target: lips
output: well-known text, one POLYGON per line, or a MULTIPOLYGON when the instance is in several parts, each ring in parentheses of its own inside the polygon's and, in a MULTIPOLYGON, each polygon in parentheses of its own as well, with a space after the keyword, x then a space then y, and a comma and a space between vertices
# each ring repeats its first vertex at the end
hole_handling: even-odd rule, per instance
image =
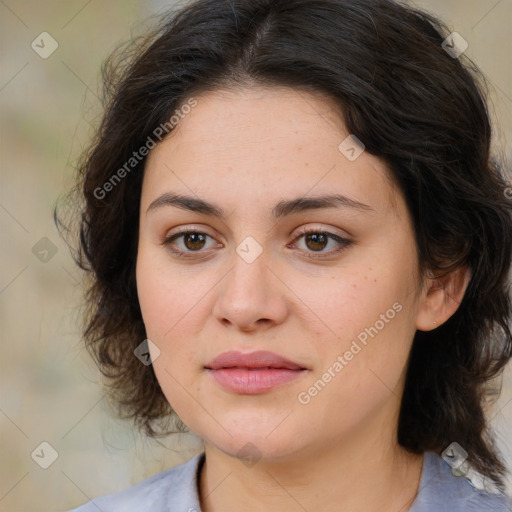
POLYGON ((266 351, 258 351, 250 353, 244 353, 236 351, 229 351, 221 354, 204 367, 208 369, 215 370, 230 368, 249 369, 249 370, 260 369, 274 369, 303 370, 306 368, 272 352, 266 351))
POLYGON ((229 351, 220 355, 204 367, 215 382, 228 392, 243 395, 256 395, 263 394, 291 382, 307 373, 308 369, 300 365, 274 353, 266 351, 260 351, 249 353, 245 353, 234 351, 229 351))

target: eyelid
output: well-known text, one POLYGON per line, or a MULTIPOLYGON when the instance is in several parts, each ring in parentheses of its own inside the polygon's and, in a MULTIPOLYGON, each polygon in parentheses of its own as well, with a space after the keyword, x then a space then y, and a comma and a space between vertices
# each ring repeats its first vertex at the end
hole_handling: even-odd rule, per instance
MULTIPOLYGON (((184 251, 180 249, 171 249, 170 247, 173 242, 177 239, 184 235, 191 233, 202 234, 214 240, 216 238, 203 229, 197 227, 191 226, 186 226, 188 227, 181 228, 177 231, 171 234, 166 234, 162 242, 162 245, 169 247, 169 250, 174 253, 186 257, 193 257, 194 253, 201 254, 208 252, 203 250, 195 251, 184 251)), ((218 247, 222 247, 222 243, 217 242, 216 245, 218 247)))
POLYGON ((178 228, 178 230, 173 232, 169 231, 169 234, 166 233, 164 236, 164 242, 176 236, 176 237, 183 234, 194 233, 198 233, 206 235, 215 240, 215 236, 209 233, 207 229, 202 226, 198 225, 188 225, 182 228, 178 228))
POLYGON ((341 238, 345 238, 349 239, 353 236, 345 230, 343 234, 333 232, 336 228, 327 227, 319 225, 305 224, 307 225, 300 226, 297 231, 295 238, 301 235, 311 233, 309 232, 320 233, 324 233, 329 235, 333 235, 337 236, 341 238))
POLYGON ((328 251, 321 251, 317 252, 313 251, 300 251, 305 253, 304 257, 311 259, 318 259, 316 260, 327 259, 336 256, 355 243, 351 238, 350 238, 334 233, 325 228, 312 226, 307 226, 301 228, 294 238, 292 245, 293 247, 299 239, 306 235, 311 233, 318 234, 324 234, 327 238, 335 241, 339 246, 328 251))

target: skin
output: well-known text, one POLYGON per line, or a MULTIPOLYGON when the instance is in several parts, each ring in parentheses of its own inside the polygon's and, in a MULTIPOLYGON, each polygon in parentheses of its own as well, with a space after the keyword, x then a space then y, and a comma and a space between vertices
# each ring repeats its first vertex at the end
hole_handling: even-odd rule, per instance
POLYGON ((396 444, 396 428, 408 354, 416 331, 436 328, 454 313, 467 286, 469 275, 463 268, 441 279, 420 280, 413 227, 402 195, 392 183, 384 162, 365 151, 352 162, 337 147, 349 134, 329 97, 286 88, 254 87, 235 90, 216 90, 196 96, 197 105, 148 156, 142 190, 137 271, 139 299, 147 334, 161 353, 152 350, 154 369, 165 396, 184 423, 204 441, 206 460, 199 480, 202 512, 243 511, 407 511, 417 493, 423 457, 410 454, 396 444), (266 393, 248 396, 222 390, 203 367, 219 354, 231 349, 240 351, 271 350, 309 369, 297 379, 266 393), (373 325, 397 302, 402 307, 307 405, 299 402, 298 394, 309 389, 365 329, 373 325), (274 219, 270 211, 279 200, 339 193, 366 205, 371 209, 340 207, 309 210, 274 219), (224 219, 167 205, 147 211, 150 204, 165 192, 185 194, 211 202, 226 210, 224 219), (353 242, 338 253, 332 252, 341 245, 333 239, 316 244, 298 235, 300 227, 336 234, 353 242), (235 250, 250 235, 257 241, 263 252, 249 264, 235 250), (167 246, 164 239, 187 227, 208 235, 202 243, 183 235, 167 246), (243 448, 254 456, 255 464, 245 464, 238 452, 243 448), (191 258, 176 256, 170 248, 187 252, 191 258))

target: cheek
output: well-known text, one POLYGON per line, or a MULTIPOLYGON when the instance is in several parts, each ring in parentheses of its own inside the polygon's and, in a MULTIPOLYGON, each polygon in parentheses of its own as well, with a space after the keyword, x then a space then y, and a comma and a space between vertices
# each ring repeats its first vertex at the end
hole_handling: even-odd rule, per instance
POLYGON ((202 359, 197 353, 197 347, 194 343, 194 339, 199 339, 204 321, 201 317, 206 314, 206 295, 214 284, 203 278, 194 281, 193 274, 170 265, 164 251, 140 247, 137 262, 137 286, 139 302, 147 336, 159 349, 158 357, 153 359, 153 365, 157 378, 168 401, 172 404, 186 400, 188 395, 182 391, 186 389, 193 394, 196 383, 194 379, 202 368, 202 359))
POLYGON ((148 337, 154 336, 156 342, 166 344, 168 339, 172 339, 174 332, 182 327, 182 323, 187 321, 187 317, 194 315, 194 304, 198 303, 198 294, 202 293, 197 283, 191 284, 191 278, 172 267, 166 259, 165 251, 148 249, 140 247, 137 262, 137 287, 139 302, 148 337))
POLYGON ((303 308, 303 313, 297 313, 304 318, 308 318, 307 328, 314 331, 315 343, 320 342, 332 347, 342 349, 360 334, 364 340, 365 329, 371 328, 377 322, 377 329, 384 332, 383 326, 396 324, 406 315, 402 313, 398 314, 396 310, 404 307, 410 284, 404 278, 405 272, 392 273, 391 269, 367 265, 349 266, 336 274, 338 275, 322 278, 305 279, 302 275, 294 282, 292 287, 299 300, 299 307, 303 308), (384 314, 384 320, 380 319, 384 314))
POLYGON ((372 408, 371 404, 377 403, 394 391, 399 394, 399 386, 415 331, 414 311, 415 307, 411 291, 414 287, 413 273, 398 260, 389 259, 380 265, 361 264, 352 266, 332 279, 326 280, 316 286, 307 286, 303 283, 294 288, 308 306, 316 313, 308 327, 312 333, 313 347, 318 364, 311 385, 316 379, 330 380, 329 372, 336 375, 326 387, 326 403, 344 403, 345 413, 349 408, 354 412, 372 408))
POLYGON ((167 400, 179 413, 181 419, 186 422, 188 418, 186 412, 191 409, 190 394, 197 395, 191 369, 198 364, 194 359, 194 347, 189 341, 190 331, 198 324, 193 319, 198 310, 194 308, 193 294, 187 291, 177 278, 175 273, 171 276, 165 266, 158 263, 158 254, 153 257, 141 250, 137 264, 137 287, 140 306, 147 336, 158 348, 158 356, 151 355, 153 367, 156 377, 167 400))
POLYGON ((410 348, 410 341, 414 334, 408 311, 401 302, 395 301, 396 295, 385 296, 367 295, 361 292, 362 296, 352 295, 352 302, 340 298, 339 305, 346 308, 334 309, 334 300, 331 306, 332 315, 329 319, 324 315, 336 335, 324 331, 316 336, 315 349, 318 363, 315 373, 300 391, 306 394, 300 397, 305 401, 311 398, 311 403, 304 408, 317 418, 323 418, 322 424, 327 428, 326 436, 336 437, 340 433, 356 429, 385 405, 399 399, 405 369, 410 348), (380 319, 383 313, 385 320, 380 319), (356 303, 359 297, 361 302, 356 303))

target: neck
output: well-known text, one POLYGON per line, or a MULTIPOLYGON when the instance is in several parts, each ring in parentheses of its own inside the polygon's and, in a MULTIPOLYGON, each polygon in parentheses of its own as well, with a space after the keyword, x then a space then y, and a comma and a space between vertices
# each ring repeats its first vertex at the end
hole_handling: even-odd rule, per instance
POLYGON ((202 512, 219 512, 227 510, 243 510, 249 512, 267 512, 274 509, 283 512, 295 512, 303 510, 320 510, 327 512, 407 511, 414 501, 421 476, 423 456, 409 453, 395 442, 395 430, 384 427, 391 423, 387 417, 386 421, 379 421, 380 429, 358 426, 351 435, 342 440, 323 440, 323 449, 317 446, 302 449, 284 460, 277 462, 264 457, 251 465, 221 451, 211 444, 205 442, 206 459, 201 473, 200 484, 200 499, 202 512))

